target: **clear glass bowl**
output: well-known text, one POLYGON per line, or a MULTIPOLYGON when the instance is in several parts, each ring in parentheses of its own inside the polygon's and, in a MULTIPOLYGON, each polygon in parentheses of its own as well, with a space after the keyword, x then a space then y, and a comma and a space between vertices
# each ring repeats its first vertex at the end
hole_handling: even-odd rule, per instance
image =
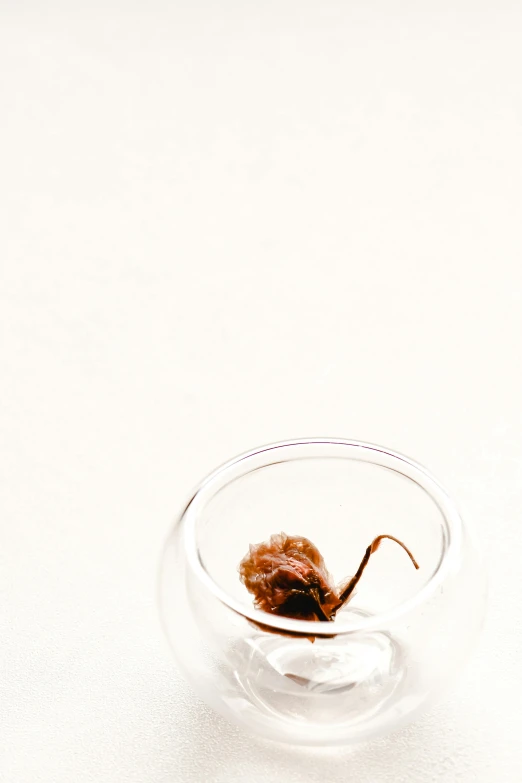
POLYGON ((176 522, 165 547, 160 574, 161 615, 177 663, 202 699, 231 721, 272 740, 305 745, 346 745, 379 736, 410 720, 430 705, 453 681, 477 637, 484 615, 486 588, 483 565, 469 531, 451 499, 427 470, 408 458, 372 444, 333 439, 310 439, 273 444, 244 454, 216 470, 200 486, 176 522), (282 531, 307 537, 318 547, 337 583, 355 572, 368 545, 379 534, 395 535, 411 549, 421 568, 415 571, 403 549, 386 539, 372 557, 353 597, 332 623, 297 620, 258 611, 238 575, 238 564, 251 545, 282 531))

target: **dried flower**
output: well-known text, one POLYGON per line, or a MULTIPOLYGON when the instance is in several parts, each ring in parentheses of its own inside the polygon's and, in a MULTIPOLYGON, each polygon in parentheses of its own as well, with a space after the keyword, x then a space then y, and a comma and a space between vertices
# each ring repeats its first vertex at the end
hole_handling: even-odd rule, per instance
POLYGON ((411 552, 400 540, 390 535, 383 534, 374 539, 367 548, 356 574, 336 587, 325 565, 324 559, 315 545, 305 537, 280 534, 271 535, 270 541, 251 546, 239 566, 240 577, 249 592, 253 594, 256 608, 269 613, 296 619, 316 621, 333 621, 337 612, 350 598, 367 565, 371 555, 377 550, 382 540, 386 538, 395 541, 406 551, 416 569, 420 568, 411 552))
POLYGON ((280 533, 271 536, 270 540, 256 545, 250 545, 249 552, 242 560, 239 567, 240 577, 247 588, 254 596, 256 608, 279 615, 307 620, 329 620, 339 601, 331 576, 326 569, 324 561, 318 549, 307 538, 280 533))

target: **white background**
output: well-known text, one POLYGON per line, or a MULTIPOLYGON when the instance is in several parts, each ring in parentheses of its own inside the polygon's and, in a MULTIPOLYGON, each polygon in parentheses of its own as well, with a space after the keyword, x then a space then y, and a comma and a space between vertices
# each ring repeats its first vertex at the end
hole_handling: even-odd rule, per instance
POLYGON ((512 782, 520 780, 522 713, 520 574, 522 478, 522 399, 520 357, 522 270, 522 10, 519 2, 339 0, 220 0, 70 3, 1 1, 0 6, 0 307, 2 326, 0 439, 0 778, 10 783, 251 783, 512 782), (155 602, 155 578, 160 549, 174 514, 190 488, 219 463, 245 449, 276 439, 326 434, 374 441, 400 450, 425 463, 445 482, 478 529, 489 556, 491 587, 488 622, 479 647, 452 698, 405 731, 354 751, 296 751, 251 739, 200 704, 177 672, 161 634, 155 602))

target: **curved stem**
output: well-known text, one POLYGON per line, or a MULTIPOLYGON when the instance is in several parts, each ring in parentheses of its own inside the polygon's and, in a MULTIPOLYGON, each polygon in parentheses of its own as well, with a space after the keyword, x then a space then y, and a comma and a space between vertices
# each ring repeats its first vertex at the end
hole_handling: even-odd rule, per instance
POLYGON ((363 573, 369 561, 371 555, 378 550, 380 544, 383 539, 389 539, 400 545, 407 553, 416 569, 419 569, 419 566, 413 555, 403 542, 393 536, 386 534, 382 534, 375 538, 367 548, 357 571, 346 586, 341 594, 339 608, 345 603, 353 592, 363 573))

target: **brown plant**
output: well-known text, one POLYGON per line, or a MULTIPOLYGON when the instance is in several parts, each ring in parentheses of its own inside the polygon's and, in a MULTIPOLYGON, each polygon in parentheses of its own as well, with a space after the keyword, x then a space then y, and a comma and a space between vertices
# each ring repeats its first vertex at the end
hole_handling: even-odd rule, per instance
POLYGON ((391 535, 383 534, 375 538, 367 548, 355 575, 336 587, 326 567, 324 560, 316 546, 308 538, 281 533, 272 535, 269 541, 249 546, 249 551, 239 564, 240 579, 253 596, 256 608, 271 614, 303 620, 318 621, 333 621, 337 612, 351 597, 373 553, 377 551, 383 539, 389 539, 400 545, 407 553, 416 569, 420 568, 413 555, 403 542, 391 535))

